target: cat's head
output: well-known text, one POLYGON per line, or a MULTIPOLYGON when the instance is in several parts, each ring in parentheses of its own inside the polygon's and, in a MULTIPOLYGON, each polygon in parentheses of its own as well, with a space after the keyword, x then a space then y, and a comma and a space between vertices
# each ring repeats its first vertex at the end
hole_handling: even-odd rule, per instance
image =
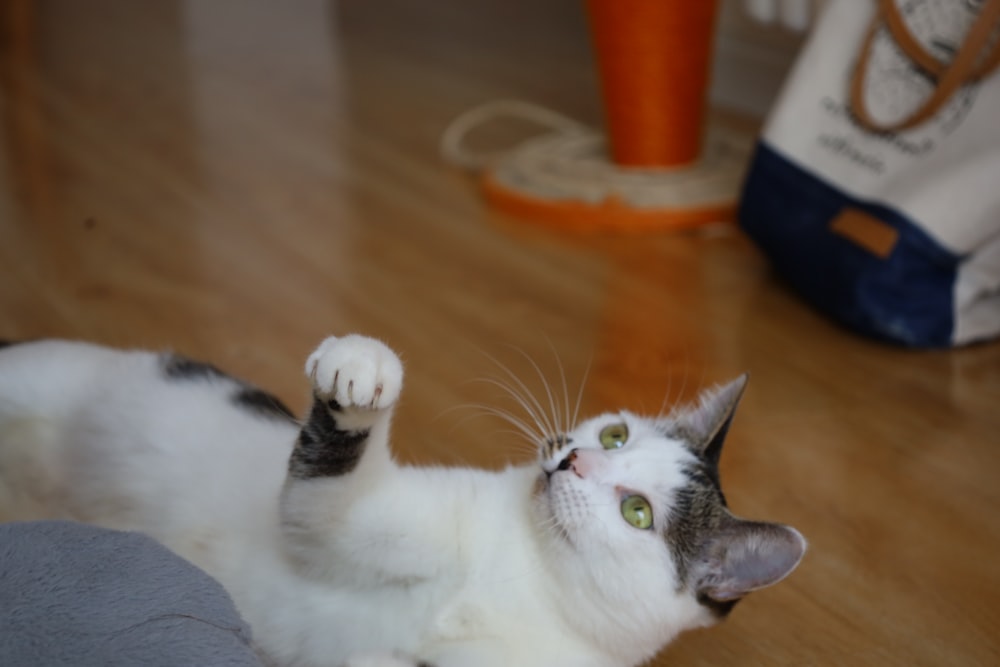
POLYGON ((807 545, 799 532, 784 525, 739 519, 729 512, 719 481, 718 465, 721 448, 747 380, 746 375, 720 388, 706 391, 697 404, 664 417, 645 418, 627 412, 606 414, 587 420, 569 432, 548 438, 541 448, 541 471, 532 501, 550 553, 552 568, 573 607, 574 618, 604 649, 630 651, 629 659, 649 657, 682 630, 711 624, 727 615, 735 603, 750 592, 774 584, 789 574, 803 557, 807 545))

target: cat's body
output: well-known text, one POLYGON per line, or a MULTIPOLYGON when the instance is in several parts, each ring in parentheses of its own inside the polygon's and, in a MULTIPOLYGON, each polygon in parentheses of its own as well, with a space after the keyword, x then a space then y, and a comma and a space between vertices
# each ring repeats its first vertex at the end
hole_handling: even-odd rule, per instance
POLYGON ((642 663, 683 629, 711 624, 745 593, 783 578, 800 560, 805 542, 792 528, 739 521, 726 512, 714 466, 743 381, 706 396, 700 407, 666 420, 646 420, 627 414, 607 415, 539 438, 540 463, 497 471, 398 466, 388 450, 389 421, 402 384, 402 368, 393 351, 371 339, 352 336, 324 341, 306 364, 316 396, 311 414, 301 429, 274 399, 207 366, 177 357, 56 341, 14 345, 0 350, 0 520, 66 518, 149 534, 216 577, 232 595, 268 661, 281 666, 324 667, 429 663, 441 667, 619 667, 642 663), (414 660, 390 657, 396 651, 415 656, 414 660))

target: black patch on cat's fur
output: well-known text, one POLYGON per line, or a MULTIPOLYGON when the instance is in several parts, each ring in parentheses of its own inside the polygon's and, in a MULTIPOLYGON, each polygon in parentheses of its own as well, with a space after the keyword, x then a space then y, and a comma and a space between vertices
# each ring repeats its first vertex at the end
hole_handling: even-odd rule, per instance
POLYGON ((307 422, 300 431, 299 437, 289 461, 289 474, 295 479, 308 479, 343 475, 353 471, 362 455, 369 434, 369 430, 351 431, 340 429, 326 402, 318 398, 314 402, 307 422))
POLYGON ((295 421, 295 416, 289 408, 275 396, 257 388, 247 386, 240 389, 233 399, 236 404, 264 417, 286 421, 295 421))
POLYGON ((208 379, 227 379, 236 380, 211 364, 193 360, 178 354, 164 354, 161 360, 162 368, 167 378, 187 380, 208 379))
POLYGON ((178 354, 167 353, 161 356, 161 366, 164 374, 168 379, 184 381, 217 380, 226 380, 236 385, 237 391, 231 398, 234 404, 256 415, 271 418, 294 421, 295 417, 291 410, 278 398, 243 381, 228 374, 211 364, 194 360, 178 354))

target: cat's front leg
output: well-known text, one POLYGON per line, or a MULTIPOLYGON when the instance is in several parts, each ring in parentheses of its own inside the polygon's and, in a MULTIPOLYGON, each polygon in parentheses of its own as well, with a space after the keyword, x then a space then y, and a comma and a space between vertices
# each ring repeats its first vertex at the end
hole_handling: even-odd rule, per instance
POLYGON ((402 386, 402 365, 397 355, 387 346, 377 340, 357 335, 326 338, 310 356, 305 370, 312 383, 314 398, 310 413, 300 432, 289 460, 286 481, 281 500, 281 525, 289 553, 301 570, 325 577, 324 564, 332 562, 329 556, 337 530, 352 506, 388 477, 387 469, 394 466, 388 445, 390 419, 402 386))
POLYGON ((308 420, 302 428, 289 462, 289 475, 296 479, 330 478, 350 474, 359 468, 367 458, 377 463, 388 455, 387 445, 389 420, 402 386, 402 365, 398 357, 389 347, 377 340, 357 335, 329 337, 307 359, 306 371, 313 384, 314 401, 308 420))

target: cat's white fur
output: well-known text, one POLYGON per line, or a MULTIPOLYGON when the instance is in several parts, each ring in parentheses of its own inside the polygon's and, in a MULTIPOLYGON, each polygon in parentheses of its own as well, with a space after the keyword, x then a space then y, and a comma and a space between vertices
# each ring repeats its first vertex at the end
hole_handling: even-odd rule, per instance
MULTIPOLYGON (((402 367, 392 350, 368 337, 351 336, 326 340, 306 363, 317 394, 340 402, 348 418, 372 429, 366 452, 355 470, 341 477, 293 480, 286 473, 298 432, 296 424, 261 416, 232 402, 233 381, 219 376, 183 381, 164 377, 161 356, 146 352, 122 352, 82 343, 52 341, 16 345, 0 351, 0 519, 66 518, 149 534, 216 577, 231 594, 269 662, 288 667, 385 667, 416 663, 393 655, 397 650, 440 667, 622 667, 643 663, 682 630, 710 624, 717 619, 680 580, 662 534, 676 492, 686 481, 680 469, 695 458, 689 447, 644 419, 626 413, 606 415, 584 422, 571 432, 585 475, 557 469, 568 449, 543 450, 541 465, 533 464, 493 472, 473 469, 398 466, 388 450, 389 421, 402 384, 402 367), (654 507, 655 530, 638 530, 621 518, 621 497, 632 490, 644 494, 654 507), (607 452, 598 444, 600 428, 623 420, 631 431, 626 448, 607 452)), ((791 538, 776 572, 749 584, 737 594, 779 580, 797 564, 805 545, 800 536, 789 528, 791 538)), ((711 394, 689 420, 696 425, 710 409, 711 394)))

